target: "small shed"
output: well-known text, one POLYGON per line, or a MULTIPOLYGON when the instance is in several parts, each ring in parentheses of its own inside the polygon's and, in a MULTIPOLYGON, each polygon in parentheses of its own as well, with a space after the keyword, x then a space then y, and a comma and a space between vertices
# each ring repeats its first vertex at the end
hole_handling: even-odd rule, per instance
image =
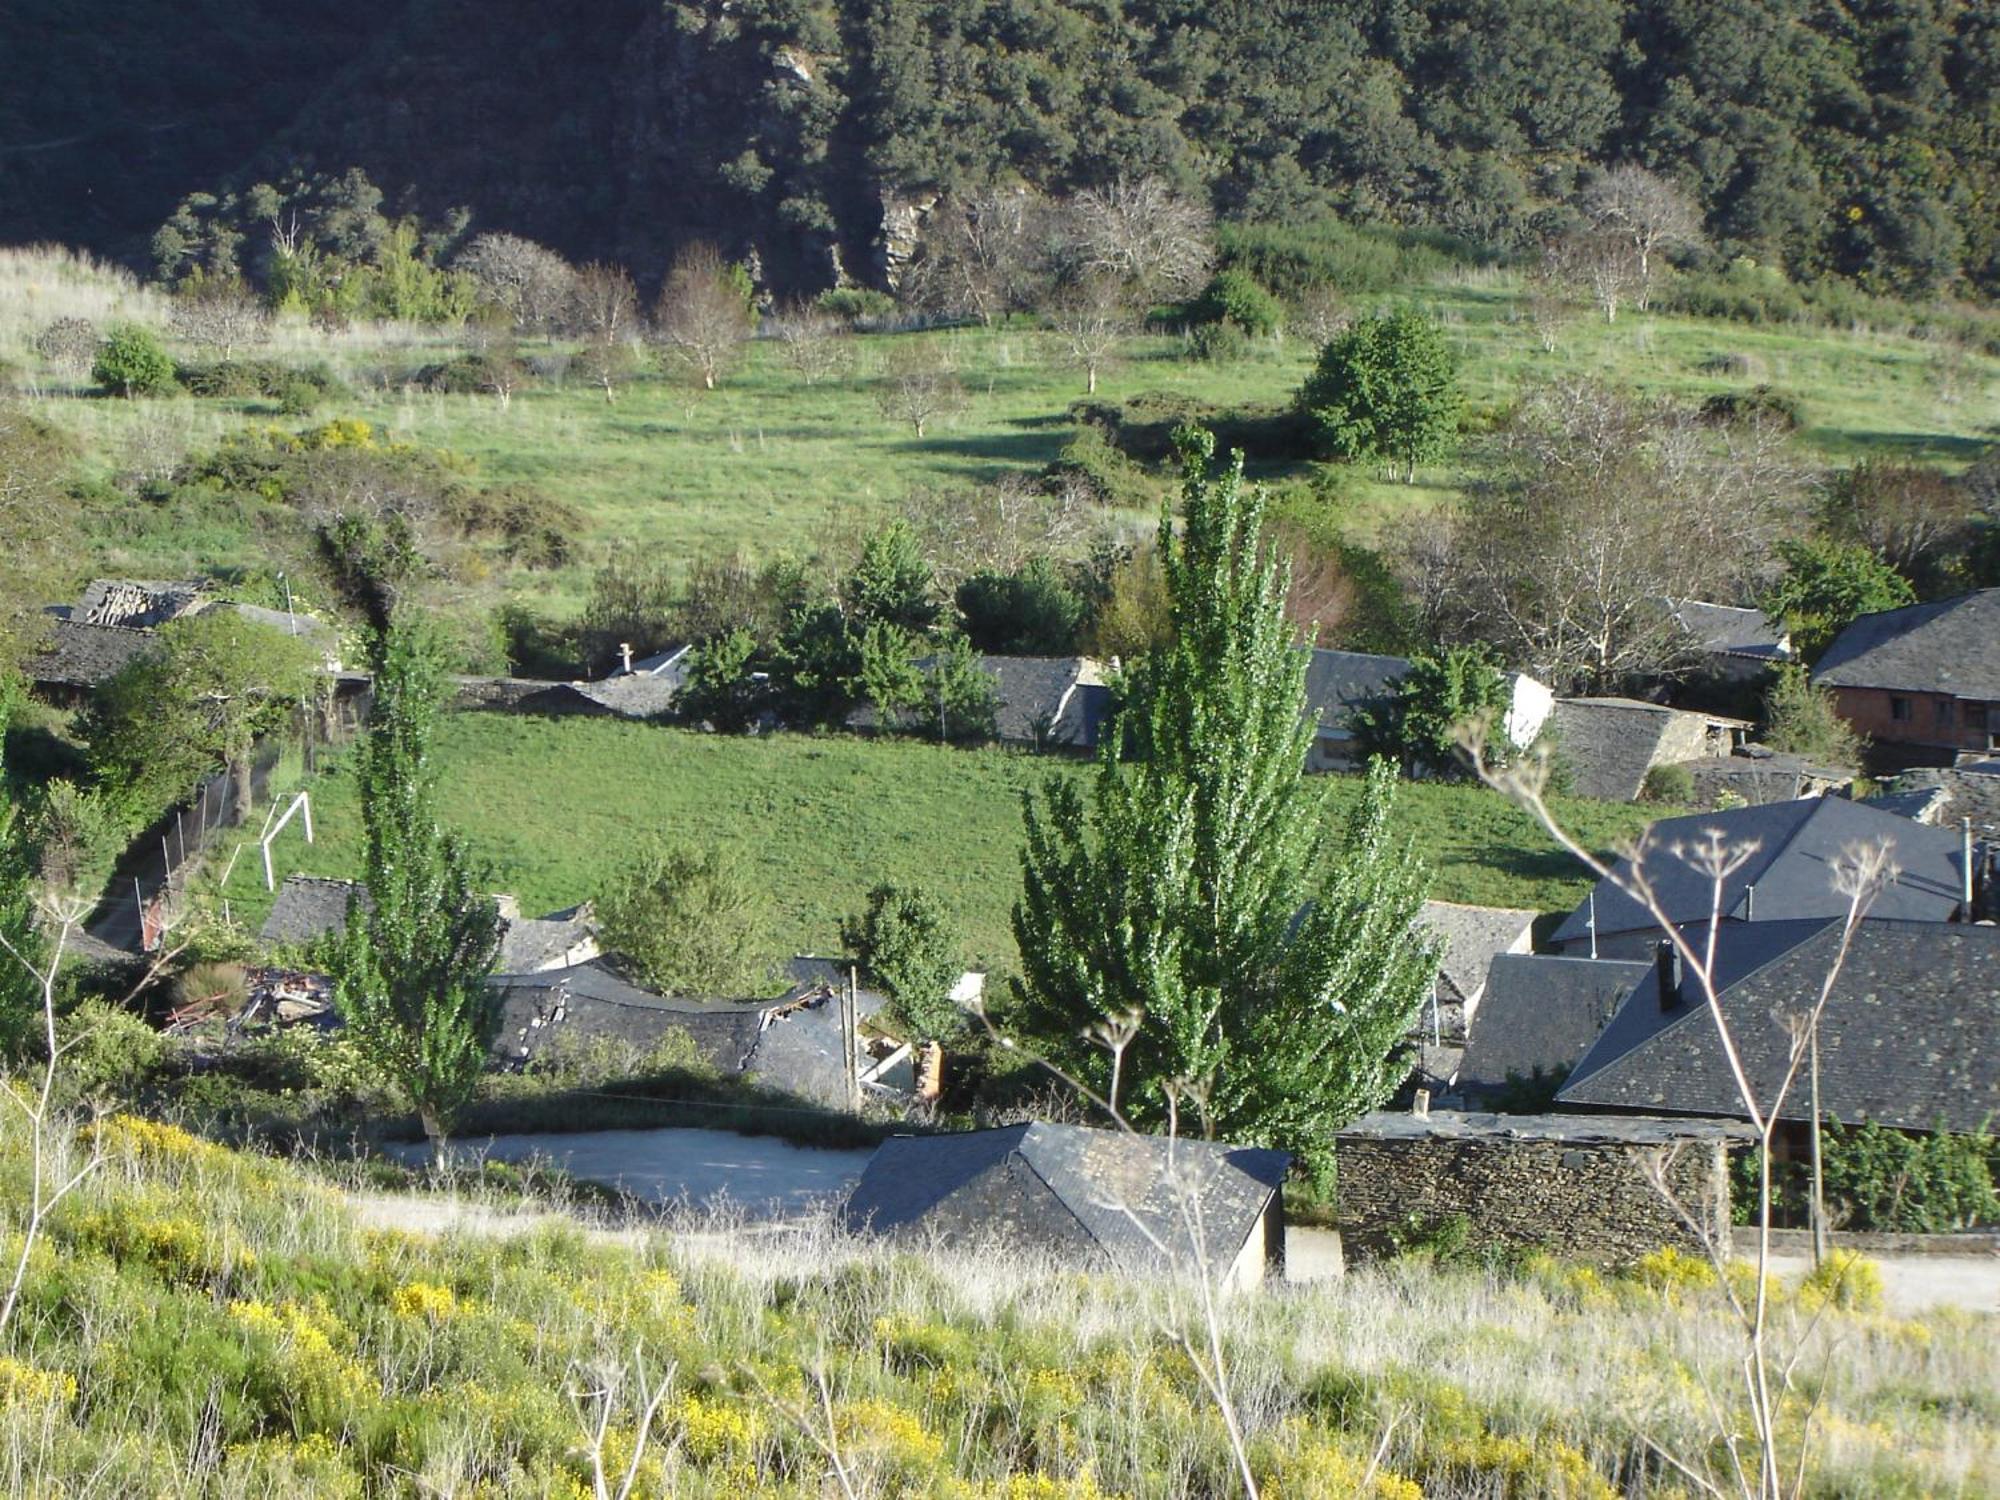
POLYGON ((1467 1227, 1469 1248, 1546 1249, 1568 1258, 1609 1266, 1625 1265, 1664 1245, 1699 1252, 1702 1240, 1688 1220, 1726 1244, 1730 1220, 1728 1152, 1751 1142, 1750 1128, 1732 1123, 1644 1117, 1375 1113, 1346 1126, 1336 1137, 1337 1213, 1344 1256, 1350 1265, 1393 1256, 1411 1238, 1458 1220, 1467 1227), (1654 1183, 1657 1172, 1678 1201, 1672 1204, 1654 1183))
POLYGON ((896 1136, 879 1147, 846 1205, 848 1229, 918 1243, 993 1248, 1139 1275, 1184 1274, 1204 1263, 1223 1285, 1244 1289, 1282 1271, 1283 1259, 1282 1185, 1290 1158, 1283 1152, 1203 1141, 1146 1136, 1038 1121, 996 1129, 924 1137, 896 1136))

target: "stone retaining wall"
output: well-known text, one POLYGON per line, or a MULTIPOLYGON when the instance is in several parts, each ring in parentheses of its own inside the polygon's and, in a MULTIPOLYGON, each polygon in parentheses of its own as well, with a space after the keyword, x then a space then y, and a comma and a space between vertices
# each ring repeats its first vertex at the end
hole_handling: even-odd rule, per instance
POLYGON ((1539 1248, 1569 1259, 1607 1266, 1621 1266, 1665 1245, 1699 1253, 1701 1240, 1648 1179, 1648 1162, 1663 1161, 1674 1193, 1688 1213, 1727 1242, 1729 1210, 1727 1152, 1732 1133, 1720 1127, 1669 1121, 1595 1121, 1581 1117, 1372 1116, 1341 1134, 1336 1146, 1338 1219, 1343 1247, 1351 1264, 1396 1254, 1399 1241, 1461 1216, 1470 1224, 1470 1248, 1539 1248))

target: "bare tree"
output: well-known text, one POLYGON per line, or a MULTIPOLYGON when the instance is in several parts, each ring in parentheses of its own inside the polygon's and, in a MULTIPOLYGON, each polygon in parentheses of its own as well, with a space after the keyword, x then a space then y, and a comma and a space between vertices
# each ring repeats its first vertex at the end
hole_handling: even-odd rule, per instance
POLYGON ((1547 761, 1537 759, 1498 771, 1484 757, 1485 725, 1465 726, 1465 745, 1483 781, 1519 802, 1562 848, 1600 879, 1610 881, 1647 911, 1674 959, 1705 1005, 1742 1112, 1755 1132, 1758 1174, 1754 1276, 1742 1287, 1729 1274, 1734 1245, 1708 1215, 1682 1202, 1674 1190, 1672 1152, 1658 1153, 1648 1167, 1648 1179, 1705 1250, 1742 1337, 1742 1414, 1714 1405, 1717 1447, 1728 1465, 1718 1474, 1706 1454, 1675 1454, 1642 1430, 1638 1437, 1649 1450, 1706 1494, 1719 1497, 1732 1490, 1744 1500, 1797 1500, 1804 1494, 1816 1401, 1794 1377, 1811 1329, 1788 1352, 1775 1347, 1770 1326, 1772 1170, 1788 1099, 1803 1077, 1814 1080, 1812 1128, 1815 1160, 1819 1128, 1815 1063, 1819 1028, 1848 957, 1855 934, 1876 896, 1896 875, 1888 843, 1849 846, 1833 861, 1832 883, 1847 902, 1835 951, 1817 991, 1799 996, 1795 1008, 1771 1014, 1787 1037, 1781 1058, 1752 1065, 1736 1029, 1738 1019, 1752 1026, 1766 1017, 1732 1018, 1722 1003, 1716 965, 1724 889, 1730 877, 1757 852, 1757 843, 1729 844, 1713 829, 1689 842, 1662 847, 1647 836, 1626 850, 1617 866, 1591 852, 1557 820, 1546 801, 1547 761), (1659 895, 1654 872, 1677 864, 1701 874, 1712 893, 1707 923, 1676 925, 1659 895), (1795 1463, 1785 1462, 1785 1443, 1797 1442, 1795 1463), (1747 1415, 1751 1438, 1743 1437, 1741 1417, 1747 1415))
POLYGON ((584 381, 601 389, 608 403, 615 403, 619 389, 636 375, 638 367, 637 352, 628 340, 592 340, 579 351, 572 365, 573 371, 584 381))
POLYGON ((797 301, 788 304, 766 325, 769 332, 778 341, 789 364, 808 386, 843 372, 852 361, 852 333, 847 323, 808 302, 797 301))
POLYGON ((1106 187, 1079 192, 1064 205, 1063 255, 1073 273, 1105 273, 1131 288, 1143 300, 1192 294, 1210 274, 1215 258, 1212 218, 1207 205, 1179 193, 1157 176, 1140 179, 1121 178, 1106 187))
POLYGON ((1061 286, 1051 301, 1047 315, 1048 328, 1065 362, 1085 374, 1087 393, 1096 394, 1100 372, 1115 361, 1124 342, 1136 331, 1137 321, 1122 283, 1109 274, 1098 272, 1061 286))
POLYGON ((57 1024, 57 988, 61 964, 69 941, 80 926, 89 905, 78 897, 44 905, 44 914, 56 934, 46 958, 39 962, 0 933, 5 962, 22 965, 39 991, 44 1056, 38 1081, 32 1091, 0 1085, 0 1095, 22 1111, 29 1138, 30 1179, 19 1253, 0 1310, 0 1338, 4 1338, 17 1310, 20 1294, 40 1234, 63 1199, 81 1185, 100 1163, 101 1153, 94 1141, 90 1154, 78 1164, 63 1146, 69 1137, 55 1093, 65 1055, 88 1038, 85 1032, 61 1040, 57 1024))
POLYGON ((1027 187, 992 187, 946 198, 926 220, 920 255, 909 270, 908 289, 916 303, 946 313, 969 313, 988 326, 998 317, 1033 306, 1049 275, 1048 205, 1027 187))
POLYGON ((1036 556, 1076 556, 1101 534, 1100 507, 1072 486, 1049 486, 1025 476, 1013 475, 976 489, 923 489, 906 499, 903 513, 940 585, 948 590, 976 572, 1015 573, 1036 556))
POLYGON ((567 325, 573 333, 593 343, 629 343, 642 332, 637 290, 623 267, 594 261, 576 271, 566 312, 567 325))
POLYGON ((879 409, 890 419, 911 424, 918 441, 923 439, 930 423, 963 411, 967 398, 949 351, 937 339, 907 340, 899 341, 889 357, 878 396, 879 409))
POLYGON ((1940 566, 1945 556, 1964 542, 1972 524, 1972 497, 1963 483, 1934 469, 1914 465, 1866 462, 1835 476, 1828 487, 1820 519, 1834 535, 1864 545, 1903 575, 1917 580, 1940 566))
POLYGON ((678 256, 662 289, 655 308, 654 335, 670 359, 702 383, 703 389, 713 389, 734 365, 752 331, 752 316, 748 298, 713 245, 695 244, 678 256))
POLYGON ((1607 323, 1615 321, 1619 308, 1630 298, 1640 283, 1638 260, 1629 241, 1619 234, 1590 229, 1573 231, 1545 245, 1543 255, 1544 273, 1553 281, 1569 285, 1588 299, 1602 312, 1607 323))
POLYGON ((1316 349, 1322 347, 1352 322, 1352 311, 1336 289, 1328 284, 1320 283, 1307 288, 1290 311, 1286 328, 1316 349))
POLYGON ((169 323, 176 336, 190 343, 212 348, 227 361, 238 349, 261 342, 268 334, 269 316, 263 304, 238 281, 216 279, 203 282, 175 297, 169 323))
POLYGON ((1642 311, 1648 307, 1659 256, 1671 249, 1700 243, 1702 236, 1701 214, 1691 197, 1673 181, 1629 162, 1597 173, 1584 188, 1577 205, 1598 233, 1621 240, 1631 250, 1636 278, 1635 304, 1642 311))
POLYGON ((1575 283, 1568 268, 1561 264, 1561 257, 1546 246, 1542 257, 1527 279, 1527 308, 1529 320, 1545 353, 1554 353, 1558 347, 1563 330, 1577 314, 1575 283))
POLYGON ((512 234, 490 233, 477 236, 455 257, 454 266, 472 277, 481 299, 505 311, 517 331, 539 333, 559 326, 576 292, 577 274, 559 254, 537 243, 512 234))

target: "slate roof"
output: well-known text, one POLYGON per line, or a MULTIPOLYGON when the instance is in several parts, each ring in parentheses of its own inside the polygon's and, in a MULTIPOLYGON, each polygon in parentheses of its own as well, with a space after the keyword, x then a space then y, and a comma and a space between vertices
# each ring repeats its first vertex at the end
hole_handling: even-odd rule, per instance
MULTIPOLYGON (((1987 761, 1954 768, 1923 768, 1905 772, 1890 780, 1887 793, 1870 801, 1889 806, 1889 797, 1923 798, 1927 805, 1933 797, 1943 799, 1923 821, 1956 824, 1960 818, 1971 817, 1976 831, 2000 826, 2000 762, 1987 761)), ((1901 807, 1890 805, 1890 810, 1901 811, 1901 807)))
POLYGON ((229 609, 245 619, 285 634, 309 641, 331 660, 336 657, 339 643, 338 634, 332 625, 308 613, 273 609, 244 603, 227 602, 210 607, 229 609))
POLYGON ((1673 620, 1690 636, 1703 653, 1778 663, 1791 660, 1792 655, 1783 626, 1759 610, 1692 600, 1667 601, 1673 620))
POLYGON ((594 681, 578 681, 568 685, 575 694, 626 718, 641 719, 657 717, 669 712, 682 684, 681 679, 674 675, 648 675, 635 672, 594 681))
POLYGON ((978 662, 994 681, 996 737, 1004 741, 1084 749, 1094 747, 1110 708, 1110 694, 1092 660, 1080 657, 981 656, 978 662))
POLYGON ((1529 1115, 1435 1110, 1424 1116, 1398 1111, 1378 1111, 1362 1117, 1339 1129, 1337 1137, 1370 1140, 1490 1139, 1551 1141, 1578 1144, 1664 1145, 1691 1140, 1746 1140, 1756 1138, 1749 1127, 1732 1122, 1663 1118, 1554 1114, 1529 1115))
MULTIPOLYGON (((2000 928, 1870 918, 1860 924, 1823 1016, 1819 1035, 1820 1089, 1823 1111, 1850 1124, 1865 1118, 1899 1128, 1975 1131, 2000 1114, 2000 928)), ((1563 1105, 1735 1117, 1743 1114, 1705 1001, 1693 977, 1684 977, 1672 1007, 1662 1010, 1657 967, 1650 968, 1557 1097, 1563 1105)), ((1787 1064, 1789 1036, 1782 1018, 1810 1009, 1840 944, 1841 922, 1802 920, 1723 929, 1717 945, 1717 983, 1752 1088, 1768 1101, 1787 1064)), ((1783 1119, 1809 1118, 1809 1095, 1801 1079, 1779 1111, 1783 1119)))
POLYGON ((1762 746, 1748 745, 1729 755, 1708 757, 1678 762, 1692 775, 1697 805, 1713 805, 1725 790, 1750 805, 1797 800, 1854 781, 1857 769, 1823 765, 1798 754, 1774 751, 1762 746))
POLYGON ((1344 736, 1350 732, 1349 723, 1355 711, 1384 702, 1412 665, 1407 658, 1313 648, 1310 653, 1305 686, 1307 710, 1316 718, 1322 736, 1344 736))
POLYGON ((504 973, 533 972, 597 956, 597 929, 589 902, 540 918, 509 917, 503 932, 496 966, 504 973))
MULTIPOLYGON (((1675 844, 1694 846, 1719 829, 1726 845, 1757 844, 1757 851, 1723 883, 1722 910, 1727 919, 1756 921, 1833 916, 1846 911, 1847 901, 1833 887, 1833 865, 1846 847, 1889 839, 1899 872, 1872 903, 1874 915, 1933 922, 1949 921, 1961 901, 1963 876, 1959 839, 1948 831, 1924 827, 1894 814, 1832 796, 1689 815, 1653 823, 1645 836, 1644 869, 1670 919, 1676 923, 1706 920, 1711 904, 1710 880, 1671 852, 1675 844)), ((1651 928, 1654 924, 1643 907, 1605 878, 1593 890, 1599 937, 1651 928)), ((1551 941, 1565 943, 1588 937, 1588 899, 1560 924, 1551 941)), ((1629 861, 1620 860, 1614 873, 1629 874, 1629 861)))
POLYGON ((1576 1063, 1614 1015, 1627 992, 1651 971, 1646 963, 1548 955, 1502 954, 1493 957, 1456 1081, 1458 1091, 1478 1095, 1505 1087, 1511 1074, 1524 1079, 1576 1063))
POLYGON ((22 666, 30 681, 46 686, 94 688, 112 678, 156 644, 157 636, 150 630, 111 625, 88 624, 73 618, 52 619, 47 647, 29 658, 22 666))
POLYGON ((207 586, 202 580, 173 580, 97 579, 90 582, 69 616, 80 623, 145 629, 156 627, 192 610, 201 601, 207 586))
POLYGON ((284 878, 259 933, 259 942, 268 946, 305 944, 326 934, 343 932, 350 894, 359 891, 364 910, 372 909, 372 901, 366 891, 350 880, 291 874, 284 878))
MULTIPOLYGON (((760 1032, 745 1062, 745 1069, 760 1083, 834 1108, 846 1104, 846 1075, 842 1057, 842 1031, 837 998, 816 986, 800 994, 790 995, 760 1032)), ((881 994, 861 989, 857 994, 857 1022, 875 1015, 886 1002, 881 994)))
POLYGON ((488 982, 500 1005, 500 1028, 494 1046, 495 1057, 507 1066, 525 1067, 545 1057, 561 1038, 574 1044, 605 1038, 648 1053, 672 1030, 687 1034, 704 1060, 727 1074, 742 1071, 776 1002, 666 998, 628 982, 603 959, 535 973, 494 975, 488 982))
POLYGON ((1530 929, 1538 914, 1530 910, 1466 905, 1427 900, 1420 911, 1418 921, 1442 937, 1444 947, 1439 973, 1439 1002, 1476 1005, 1487 980, 1489 966, 1496 955, 1528 948, 1530 929))
POLYGON ((1969 699, 2000 700, 2000 588, 1988 588, 1949 599, 1860 616, 1838 635, 1813 670, 1813 680, 1820 685, 1946 694, 1969 699))
POLYGON ((1615 697, 1557 698, 1550 717, 1560 755, 1571 771, 1571 792, 1580 796, 1611 801, 1632 801, 1640 795, 1648 772, 1665 758, 1664 744, 1677 719, 1694 718, 1713 724, 1748 726, 1745 722, 1695 714, 1663 705, 1615 697))
POLYGON ((1182 1204, 1196 1201, 1210 1263, 1227 1265, 1247 1242, 1284 1178, 1290 1157, 1281 1152, 1035 1122, 996 1129, 935 1136, 891 1138, 878 1148, 849 1199, 844 1215, 851 1230, 1078 1258, 1132 1272, 1169 1270, 1154 1240, 1185 1268, 1193 1246, 1182 1204))

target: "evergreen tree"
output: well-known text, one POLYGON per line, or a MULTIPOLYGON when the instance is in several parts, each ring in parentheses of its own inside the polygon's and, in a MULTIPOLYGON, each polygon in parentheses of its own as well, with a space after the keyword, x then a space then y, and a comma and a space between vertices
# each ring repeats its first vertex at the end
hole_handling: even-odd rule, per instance
POLYGON ((439 772, 431 745, 445 682, 440 654, 430 629, 406 614, 376 641, 374 698, 368 735, 357 757, 365 840, 365 884, 370 904, 354 896, 332 965, 337 1007, 358 1041, 384 1073, 408 1094, 433 1141, 444 1137, 477 1087, 497 1028, 497 1013, 485 983, 499 949, 499 916, 494 901, 475 892, 462 841, 440 825, 436 805, 439 772))
POLYGON ((1508 746, 1502 722, 1512 699, 1509 679, 1482 643, 1418 654, 1383 702, 1364 707, 1354 715, 1354 733, 1364 754, 1395 760, 1406 776, 1422 771, 1439 776, 1462 772, 1464 765, 1457 739, 1459 726, 1484 716, 1493 727, 1488 750, 1489 762, 1517 747, 1508 746))
POLYGON ((1028 1020, 1108 1088, 1109 1059, 1066 1040, 1138 1012, 1142 1021, 1124 1057, 1117 1104, 1140 1118, 1159 1118, 1163 1086, 1195 1088, 1213 1131, 1234 1139, 1280 1145, 1323 1165, 1337 1125, 1384 1097, 1397 1075, 1389 1056, 1435 974, 1436 951, 1411 929, 1429 880, 1406 846, 1389 838, 1394 774, 1378 763, 1338 850, 1327 850, 1325 792, 1303 775, 1312 729, 1305 712, 1305 659, 1284 616, 1285 570, 1261 554, 1262 494, 1242 487, 1241 458, 1215 472, 1211 436, 1183 434, 1185 525, 1179 536, 1166 513, 1159 534, 1174 627, 1171 643, 1151 653, 1125 721, 1105 739, 1091 791, 1059 778, 1025 801, 1024 889, 1014 913, 1028 1020))
POLYGON ((961 959, 962 935, 943 903, 930 890, 887 882, 870 891, 866 913, 844 924, 843 938, 872 979, 884 988, 920 1041, 942 1041, 963 1032, 968 1017, 949 996, 963 969, 961 959))

